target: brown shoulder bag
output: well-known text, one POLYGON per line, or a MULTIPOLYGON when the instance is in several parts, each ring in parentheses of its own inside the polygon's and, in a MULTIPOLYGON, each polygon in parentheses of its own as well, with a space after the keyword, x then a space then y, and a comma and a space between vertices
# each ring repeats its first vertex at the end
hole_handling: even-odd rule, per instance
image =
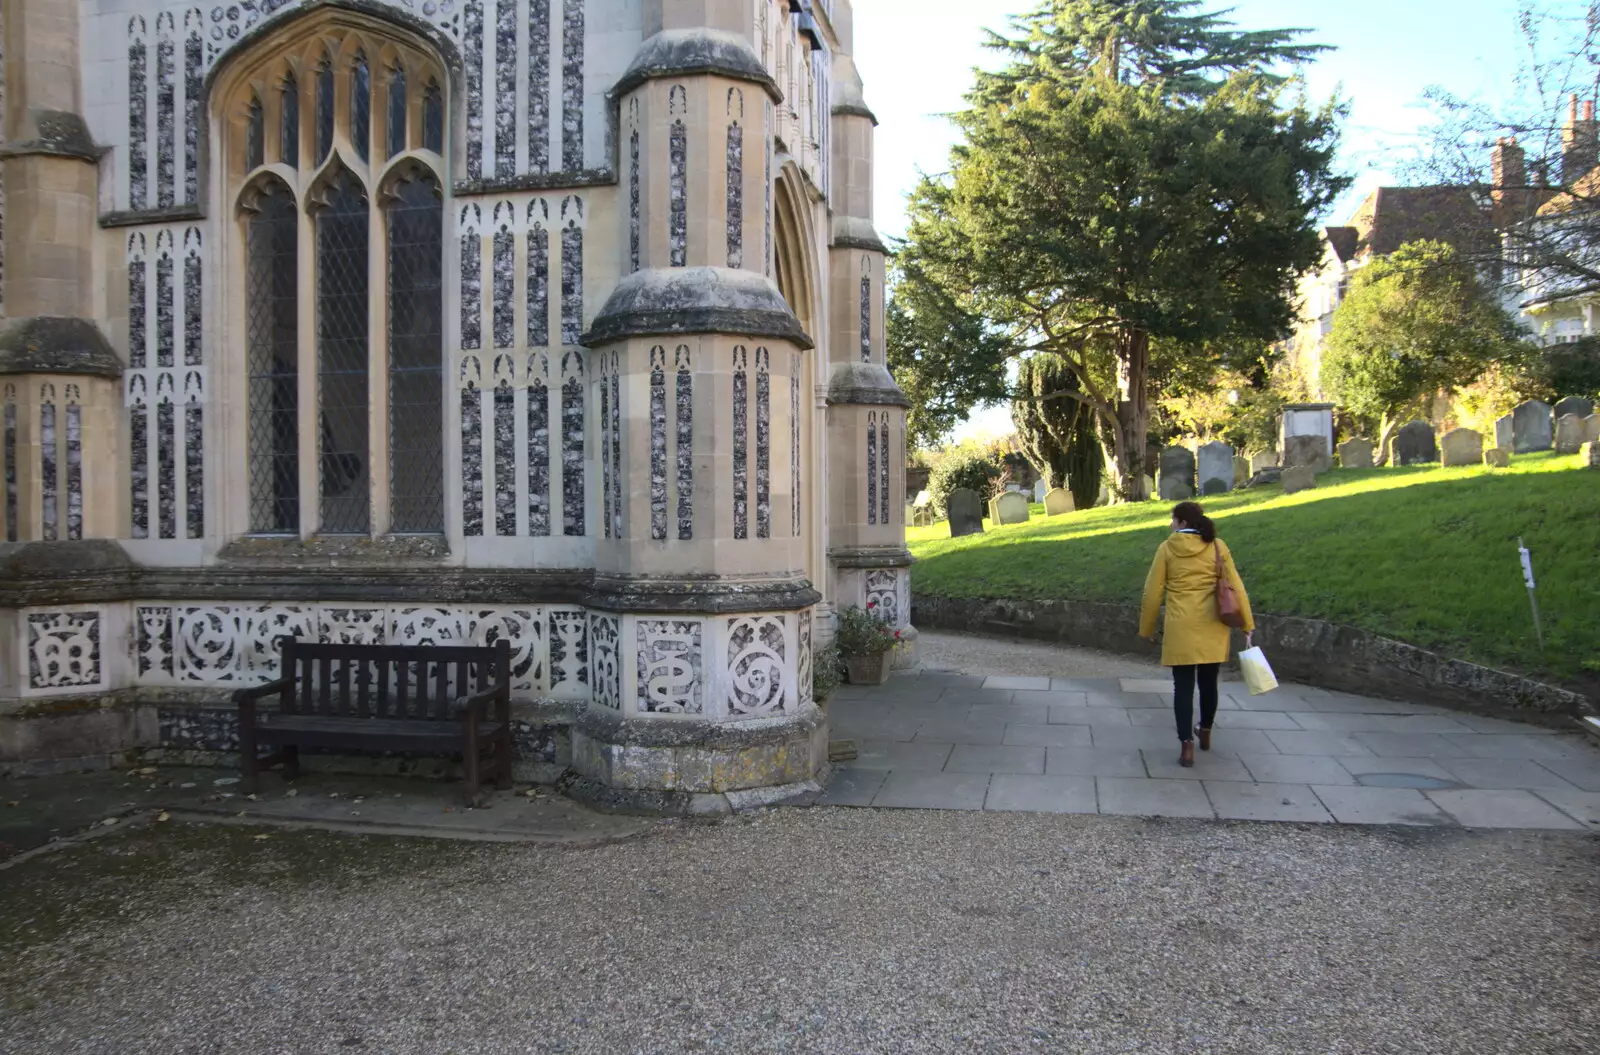
POLYGON ((1244 618, 1238 595, 1228 580, 1219 544, 1214 544, 1216 568, 1216 596, 1219 621, 1232 628, 1243 628, 1244 618))

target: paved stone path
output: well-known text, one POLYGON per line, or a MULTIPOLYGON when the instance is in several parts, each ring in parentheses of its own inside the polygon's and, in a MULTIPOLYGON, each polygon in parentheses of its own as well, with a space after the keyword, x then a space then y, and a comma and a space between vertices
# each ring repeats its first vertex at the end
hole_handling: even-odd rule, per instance
POLYGON ((1178 747, 1167 680, 986 677, 922 672, 897 676, 886 687, 843 687, 829 706, 834 738, 859 741, 859 757, 840 766, 820 804, 831 805, 1294 821, 1600 831, 1600 749, 1581 733, 1291 685, 1254 698, 1239 683, 1224 683, 1213 748, 1189 770, 1177 766, 1178 747))

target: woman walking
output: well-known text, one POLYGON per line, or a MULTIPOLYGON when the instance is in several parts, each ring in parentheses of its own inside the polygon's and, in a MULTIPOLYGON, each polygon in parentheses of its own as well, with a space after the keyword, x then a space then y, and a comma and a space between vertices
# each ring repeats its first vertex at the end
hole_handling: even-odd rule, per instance
POLYGON ((1175 718, 1181 747, 1179 765, 1194 766, 1194 739, 1197 731, 1201 749, 1210 751, 1212 730, 1218 707, 1218 675, 1221 664, 1227 660, 1232 630, 1219 613, 1218 582, 1223 579, 1232 587, 1248 645, 1254 624, 1249 601, 1227 546, 1217 538, 1215 526, 1196 502, 1182 502, 1173 510, 1170 536, 1159 547, 1147 578, 1141 611, 1140 636, 1154 641, 1158 614, 1165 596, 1166 607, 1161 662, 1173 672, 1175 718), (1194 721, 1193 696, 1198 683, 1201 709, 1198 731, 1194 721))

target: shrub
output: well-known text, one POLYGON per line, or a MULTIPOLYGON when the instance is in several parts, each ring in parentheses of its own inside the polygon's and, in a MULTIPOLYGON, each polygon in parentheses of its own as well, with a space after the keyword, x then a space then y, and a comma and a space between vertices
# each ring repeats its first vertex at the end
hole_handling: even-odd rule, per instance
POLYGON ((815 653, 813 661, 813 700, 820 704, 826 702, 843 682, 843 661, 837 648, 832 645, 815 653))
POLYGON ((939 458, 929 478, 928 487, 937 517, 947 517, 947 503, 950 492, 966 487, 984 497, 989 493, 992 481, 1001 475, 1000 465, 985 453, 973 447, 959 446, 948 450, 939 458))
POLYGON ((866 610, 853 605, 840 612, 835 644, 839 652, 844 655, 876 656, 892 650, 901 638, 901 632, 891 627, 886 620, 875 614, 875 604, 870 602, 866 610))

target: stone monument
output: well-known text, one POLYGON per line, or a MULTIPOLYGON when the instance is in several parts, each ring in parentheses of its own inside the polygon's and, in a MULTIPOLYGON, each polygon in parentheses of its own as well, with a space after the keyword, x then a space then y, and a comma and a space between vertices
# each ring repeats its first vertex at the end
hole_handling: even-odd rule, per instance
POLYGON ((1314 473, 1322 473, 1331 469, 1331 453, 1326 436, 1306 434, 1288 437, 1285 441, 1283 456, 1283 467, 1308 466, 1314 473))
POLYGON ((1570 414, 1582 418, 1588 417, 1595 412, 1593 400, 1585 397, 1575 396, 1568 396, 1558 401, 1552 408, 1552 417, 1557 420, 1563 416, 1570 414))
POLYGON ((1071 492, 1063 488, 1054 488, 1047 492, 1044 499, 1044 504, 1047 516, 1057 516, 1075 511, 1075 503, 1071 492))
POLYGON ((958 537, 983 532, 983 507, 979 495, 973 490, 962 488, 951 492, 947 500, 947 518, 949 523, 951 537, 958 537))
POLYGON ((1228 444, 1217 440, 1198 447, 1197 456, 1198 481, 1201 495, 1214 495, 1228 492, 1233 489, 1235 470, 1233 448, 1228 444))
POLYGON ((1374 444, 1369 440, 1362 438, 1354 438, 1339 445, 1338 450, 1340 466, 1347 469, 1367 469, 1374 467, 1374 444))
POLYGON ((1589 468, 1596 469, 1600 469, 1600 441, 1592 441, 1585 444, 1586 463, 1589 468))
POLYGON ((1186 448, 1174 446, 1163 449, 1159 457, 1158 491, 1160 499, 1167 501, 1182 501, 1195 497, 1195 454, 1186 448))
POLYGON ((1456 428, 1445 433, 1439 440, 1440 460, 1443 467, 1476 466, 1483 463, 1483 438, 1481 434, 1473 430, 1465 428, 1456 428))
POLYGON ((1585 441, 1583 419, 1571 413, 1558 417, 1555 423, 1553 447, 1556 453, 1566 455, 1578 453, 1585 441))
POLYGON ((989 508, 991 519, 998 525, 1009 525, 1028 522, 1030 515, 1030 507, 1027 497, 1020 492, 1008 491, 991 501, 989 508))
POLYGON ((1483 463, 1486 467, 1495 468, 1507 468, 1510 464, 1510 458, 1509 451, 1504 448, 1497 447, 1486 449, 1483 453, 1483 463))
POLYGON ((1297 465, 1282 469, 1280 480, 1285 494, 1293 494, 1303 490, 1315 488, 1317 485, 1315 473, 1309 465, 1297 465))
POLYGON ((1266 469, 1278 466, 1278 453, 1275 449, 1256 453, 1250 457, 1249 466, 1251 477, 1266 469))
POLYGON ((1550 450, 1553 444, 1553 423, 1550 406, 1537 400, 1531 400, 1518 405, 1513 412, 1513 435, 1512 450, 1516 455, 1550 450))
POLYGON ((1391 442, 1391 464, 1399 466, 1433 463, 1440 461, 1434 429, 1426 421, 1414 420, 1398 429, 1391 442))
POLYGON ((1032 500, 1035 504, 1042 504, 1049 490, 1043 478, 1034 481, 1032 500))
POLYGON ((1600 440, 1600 414, 1591 414, 1583 419, 1584 438, 1586 442, 1600 440))
POLYGON ((1514 427, 1514 414, 1508 414, 1496 419, 1494 424, 1495 434, 1495 446, 1509 451, 1513 449, 1515 432, 1514 427))

